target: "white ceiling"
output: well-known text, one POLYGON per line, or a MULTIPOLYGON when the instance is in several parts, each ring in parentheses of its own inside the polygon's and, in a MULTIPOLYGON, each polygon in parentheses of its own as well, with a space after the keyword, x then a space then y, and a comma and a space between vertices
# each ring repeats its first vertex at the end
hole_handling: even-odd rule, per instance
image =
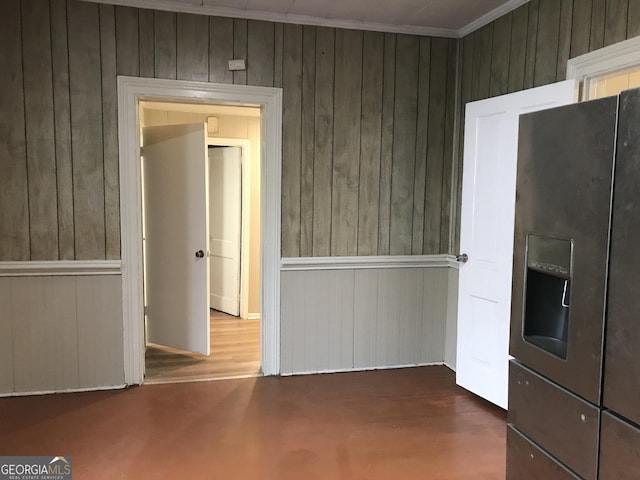
POLYGON ((530 0, 86 0, 99 2, 202 14, 241 18, 257 19, 291 23, 318 25, 379 31, 451 37, 461 37, 525 3, 530 0))

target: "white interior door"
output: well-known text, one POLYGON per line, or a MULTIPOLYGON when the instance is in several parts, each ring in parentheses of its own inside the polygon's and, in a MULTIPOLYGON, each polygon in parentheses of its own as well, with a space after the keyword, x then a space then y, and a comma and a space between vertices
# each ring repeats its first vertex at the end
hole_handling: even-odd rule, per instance
POLYGON ((459 278, 456 378, 457 384, 503 408, 507 408, 508 389, 509 333, 517 157, 519 114, 567 104, 575 102, 575 80, 570 80, 554 84, 467 104, 466 108, 462 191, 460 252, 468 255, 468 262, 460 265, 459 278))
POLYGON ((211 307, 238 317, 240 313, 241 234, 242 162, 242 149, 238 147, 215 147, 209 149, 210 175, 210 243, 211 247, 210 268, 211 281, 210 297, 211 307))
POLYGON ((143 132, 143 174, 145 241, 145 286, 148 341, 184 350, 209 355, 210 351, 208 241, 208 201, 207 182, 208 168, 205 124, 191 124, 154 127, 144 127, 143 132))

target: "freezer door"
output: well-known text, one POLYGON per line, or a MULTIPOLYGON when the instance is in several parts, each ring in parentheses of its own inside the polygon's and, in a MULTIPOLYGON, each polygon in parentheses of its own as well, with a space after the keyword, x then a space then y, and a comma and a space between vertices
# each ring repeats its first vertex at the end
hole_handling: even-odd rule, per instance
POLYGON ((601 369, 611 191, 616 128, 617 98, 612 97, 520 116, 520 127, 515 222, 511 317, 510 354, 528 366, 594 404, 599 404, 601 389, 601 369), (547 290, 555 295, 555 304, 561 303, 568 313, 566 337, 564 331, 559 339, 567 343, 559 350, 550 349, 540 342, 531 341, 524 326, 528 301, 536 301, 542 295, 527 295, 527 280, 533 280, 533 275, 528 275, 531 265, 527 258, 527 242, 532 238, 545 238, 572 246, 570 270, 545 260, 538 270, 558 278, 557 286, 548 285, 547 290), (557 267, 564 271, 549 270, 547 264, 557 267))
POLYGON ((640 425, 640 356, 637 349, 640 344, 640 247, 640 197, 638 190, 640 175, 640 90, 635 89, 622 93, 620 97, 620 112, 613 206, 609 277, 608 309, 604 387, 604 405, 640 425))
POLYGON ((640 476, 640 430, 605 411, 602 415, 599 480, 637 480, 640 476))

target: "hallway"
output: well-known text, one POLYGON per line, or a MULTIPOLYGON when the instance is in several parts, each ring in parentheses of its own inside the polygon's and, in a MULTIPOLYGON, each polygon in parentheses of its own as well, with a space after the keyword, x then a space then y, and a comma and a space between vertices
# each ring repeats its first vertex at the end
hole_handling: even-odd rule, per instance
POLYGON ((74 480, 126 479, 317 480, 349 479, 354 480, 458 480, 503 479, 505 470, 505 413, 455 386, 455 374, 445 367, 436 366, 406 369, 291 377, 265 377, 165 385, 149 385, 121 391, 6 398, 0 399, 0 452, 4 455, 64 455, 73 457, 74 480))

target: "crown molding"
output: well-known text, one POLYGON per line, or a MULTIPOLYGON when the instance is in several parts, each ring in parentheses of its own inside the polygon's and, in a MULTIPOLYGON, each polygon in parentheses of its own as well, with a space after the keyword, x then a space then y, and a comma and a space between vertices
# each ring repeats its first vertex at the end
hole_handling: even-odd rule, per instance
POLYGON ((406 34, 435 37, 455 38, 459 36, 458 31, 451 29, 435 28, 410 25, 395 25, 316 17, 256 11, 234 8, 199 5, 168 0, 81 0, 88 2, 109 4, 149 9, 206 15, 285 23, 371 31, 406 34))
POLYGON ((508 13, 531 1, 529 0, 510 0, 510 1, 500 6, 479 18, 468 24, 459 30, 457 32, 457 37, 461 38, 481 28, 508 13))

